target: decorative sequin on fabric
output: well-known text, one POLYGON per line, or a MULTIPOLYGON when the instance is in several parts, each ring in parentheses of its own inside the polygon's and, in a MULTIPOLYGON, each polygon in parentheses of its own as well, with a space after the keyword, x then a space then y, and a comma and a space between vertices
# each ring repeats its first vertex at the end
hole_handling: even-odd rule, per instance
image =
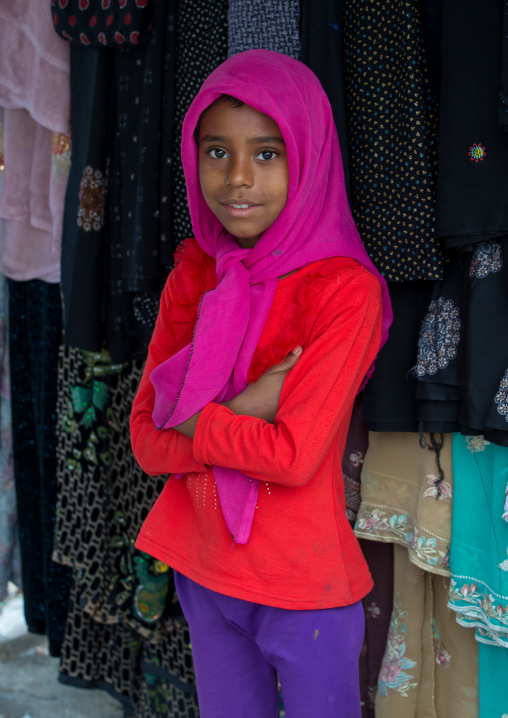
POLYGON ((486 241, 475 244, 469 271, 469 278, 475 277, 479 279, 487 277, 489 273, 502 271, 503 263, 501 245, 493 241, 486 241))
POLYGON ((345 68, 349 147, 353 215, 367 250, 379 271, 390 281, 442 278, 444 261, 441 245, 435 236, 435 204, 437 157, 437 100, 429 83, 417 0, 345 0, 344 12, 345 68))
POLYGON ((461 336, 461 322, 458 309, 450 299, 439 298, 431 302, 428 313, 422 324, 418 345, 418 357, 416 369, 416 373, 420 377, 426 374, 433 375, 440 369, 444 369, 456 355, 461 336))
POLYGON ((218 507, 217 498, 216 482, 211 474, 192 472, 185 475, 185 479, 191 500, 193 500, 195 508, 198 510, 207 506, 207 504, 213 503, 215 511, 218 507))

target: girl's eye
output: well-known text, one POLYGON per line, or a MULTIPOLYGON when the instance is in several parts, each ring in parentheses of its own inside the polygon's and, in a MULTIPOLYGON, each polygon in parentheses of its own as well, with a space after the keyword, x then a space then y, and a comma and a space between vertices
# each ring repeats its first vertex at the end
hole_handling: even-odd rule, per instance
POLYGON ((211 157, 215 159, 223 159, 227 156, 225 150, 217 148, 213 148, 208 151, 211 157))
POLYGON ((277 155, 276 151, 270 150, 263 150, 258 154, 257 158, 266 161, 274 159, 277 155))

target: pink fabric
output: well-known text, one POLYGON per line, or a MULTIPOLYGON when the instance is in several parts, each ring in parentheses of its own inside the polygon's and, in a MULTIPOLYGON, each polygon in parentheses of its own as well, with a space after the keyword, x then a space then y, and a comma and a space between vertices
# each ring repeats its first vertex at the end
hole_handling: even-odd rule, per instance
MULTIPOLYGON (((386 284, 373 265, 362 244, 347 202, 340 148, 329 102, 316 76, 303 64, 282 54, 264 50, 251 50, 234 56, 218 67, 207 79, 189 109, 183 125, 182 154, 189 206, 196 239, 202 248, 216 260, 219 283, 216 289, 205 294, 201 303, 192 344, 156 368, 150 376, 156 393, 153 418, 157 428, 170 428, 189 418, 208 403, 234 397, 247 386, 247 373, 270 308, 279 277, 314 261, 335 256, 347 256, 357 260, 378 277, 383 287, 384 320, 382 343, 386 341, 392 314, 386 284), (287 205, 253 249, 242 249, 206 205, 200 189, 197 149, 193 134, 201 114, 222 93, 228 94, 267 114, 277 122, 286 144, 290 179, 287 205)), ((227 525, 237 543, 247 543, 257 500, 258 482, 236 470, 214 467, 220 503, 227 525)))
POLYGON ((21 281, 36 278, 55 283, 60 281, 61 240, 65 193, 70 162, 70 152, 59 149, 62 144, 56 134, 68 135, 70 128, 70 44, 58 36, 53 27, 50 2, 42 0, 0 0, 0 114, 5 107, 4 120, 5 170, 3 174, 0 209, 0 271, 10 278, 21 281))
POLYGON ((68 132, 70 120, 70 44, 58 36, 53 27, 50 2, 43 0, 0 0, 0 106, 13 109, 23 108, 27 110, 36 122, 50 130, 58 132, 68 132))
POLYGON ((60 152, 57 140, 64 135, 53 135, 50 130, 35 121, 25 109, 0 109, 0 127, 3 119, 3 134, 5 165, 0 190, 0 227, 0 270, 5 276, 18 281, 37 279, 55 283, 60 281, 61 240, 65 197, 70 161, 70 145, 68 135, 64 144, 65 150, 60 152))

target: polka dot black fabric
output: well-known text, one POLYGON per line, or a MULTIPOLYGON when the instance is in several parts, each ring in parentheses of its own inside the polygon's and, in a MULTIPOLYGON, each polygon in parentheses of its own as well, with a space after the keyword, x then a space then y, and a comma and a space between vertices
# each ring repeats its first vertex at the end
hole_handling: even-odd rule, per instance
POLYGON ((202 0, 181 0, 178 5, 176 30, 177 34, 175 92, 175 142, 173 150, 174 180, 173 189, 174 244, 194 235, 187 204, 186 188, 180 153, 182 124, 185 115, 190 104, 206 77, 222 62, 227 58, 227 12, 228 4, 226 0, 218 0, 212 3, 202 0))
POLYGON ((435 235, 435 207, 437 144, 437 102, 428 78, 417 0, 346 0, 344 7, 345 66, 350 166, 353 214, 366 248, 377 267, 388 281, 442 278, 444 261, 441 246, 435 235))

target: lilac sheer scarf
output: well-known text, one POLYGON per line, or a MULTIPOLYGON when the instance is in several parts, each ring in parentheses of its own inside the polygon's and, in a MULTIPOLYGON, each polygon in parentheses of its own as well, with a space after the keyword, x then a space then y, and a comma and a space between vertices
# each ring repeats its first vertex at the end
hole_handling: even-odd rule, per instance
MULTIPOLYGON (((205 252, 216 259, 218 287, 202 297, 191 344, 164 362, 151 373, 151 380, 155 389, 154 422, 159 429, 170 428, 186 420, 212 401, 220 402, 234 397, 246 387, 248 370, 273 300, 279 277, 315 261, 336 256, 348 256, 358 261, 377 276, 383 287, 383 344, 386 340, 392 314, 386 284, 373 265, 362 244, 347 202, 340 149, 329 102, 316 76, 302 63, 279 53, 263 50, 250 50, 234 56, 223 63, 208 77, 189 109, 183 125, 182 154, 189 206, 196 239, 205 252), (198 157, 194 134, 201 113, 223 93, 232 95, 277 121, 286 144, 289 170, 288 204, 253 249, 242 249, 206 205, 199 184, 198 157)), ((246 543, 249 537, 258 493, 258 481, 230 468, 214 467, 218 493, 226 524, 237 543, 246 543)))

